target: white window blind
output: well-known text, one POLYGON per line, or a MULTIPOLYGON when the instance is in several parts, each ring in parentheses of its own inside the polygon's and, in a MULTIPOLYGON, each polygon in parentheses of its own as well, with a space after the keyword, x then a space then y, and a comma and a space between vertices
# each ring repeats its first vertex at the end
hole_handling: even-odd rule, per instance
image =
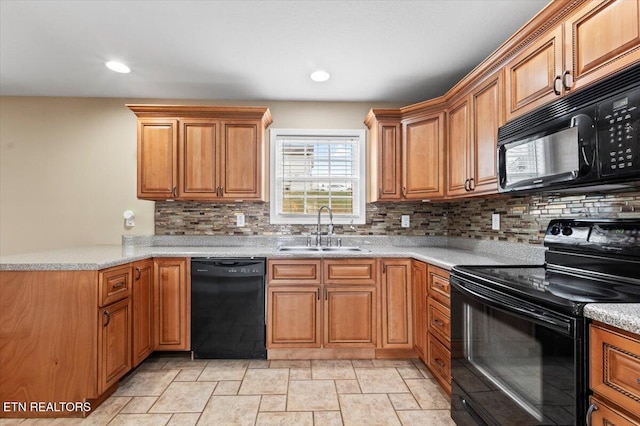
POLYGON ((272 192, 271 223, 316 223, 319 206, 329 205, 333 211, 334 223, 364 223, 364 131, 329 131, 325 130, 309 131, 272 129, 272 192))

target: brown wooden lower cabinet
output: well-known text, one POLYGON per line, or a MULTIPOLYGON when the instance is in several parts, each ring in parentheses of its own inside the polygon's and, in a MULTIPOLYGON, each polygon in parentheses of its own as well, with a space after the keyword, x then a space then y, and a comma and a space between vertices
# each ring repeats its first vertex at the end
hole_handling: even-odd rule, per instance
POLYGON ((426 352, 427 328, 426 310, 427 300, 427 273, 428 265, 422 261, 412 260, 412 275, 411 275, 413 299, 413 305, 414 349, 420 358, 424 361, 426 352))
POLYGON ((413 312, 411 282, 411 259, 381 259, 381 296, 380 300, 382 348, 413 349, 413 312))
POLYGON ((154 343, 153 294, 153 280, 154 276, 153 269, 154 265, 153 260, 150 259, 133 263, 132 306, 132 366, 136 367, 153 352, 154 343))
POLYGON ((376 347, 376 316, 377 306, 376 299, 377 295, 375 286, 326 286, 324 290, 324 347, 376 347))
POLYGON ((449 394, 451 394, 451 359, 450 350, 443 345, 432 333, 427 333, 427 354, 425 363, 443 389, 449 394))
POLYGON ((99 317, 101 322, 99 327, 98 336, 98 354, 99 394, 104 393, 112 386, 132 368, 131 358, 131 327, 132 323, 131 306, 131 301, 129 297, 125 299, 100 309, 99 317))
POLYGON ((451 378, 450 365, 451 361, 450 314, 449 285, 449 271, 429 264, 427 276, 427 295, 426 310, 427 352, 423 360, 436 379, 447 393, 451 394, 451 378))
POLYGON ((267 348, 299 347, 304 348, 321 348, 321 313, 320 286, 284 286, 278 287, 274 286, 268 288, 267 305, 267 348))
POLYGON ((190 349, 190 264, 187 258, 154 258, 154 290, 153 294, 154 304, 154 327, 155 333, 154 350, 185 351, 190 349))

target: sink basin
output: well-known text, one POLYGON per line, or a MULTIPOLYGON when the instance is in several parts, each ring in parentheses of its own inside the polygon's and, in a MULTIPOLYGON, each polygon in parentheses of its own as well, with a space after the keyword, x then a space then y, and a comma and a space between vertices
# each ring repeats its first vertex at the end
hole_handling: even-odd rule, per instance
POLYGON ((367 252, 369 250, 354 246, 324 246, 320 247, 314 246, 280 246, 277 251, 290 252, 301 252, 306 253, 325 252, 344 253, 367 252))

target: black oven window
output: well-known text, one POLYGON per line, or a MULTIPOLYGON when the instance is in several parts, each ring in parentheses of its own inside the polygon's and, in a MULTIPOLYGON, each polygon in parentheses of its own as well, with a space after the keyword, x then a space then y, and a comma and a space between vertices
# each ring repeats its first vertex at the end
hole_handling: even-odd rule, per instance
POLYGON ((573 424, 575 401, 575 384, 574 343, 573 339, 530 322, 517 316, 480 304, 470 303, 464 305, 465 328, 464 333, 464 350, 466 363, 476 377, 480 377, 486 387, 483 392, 473 393, 473 399, 488 409, 498 424, 573 424))

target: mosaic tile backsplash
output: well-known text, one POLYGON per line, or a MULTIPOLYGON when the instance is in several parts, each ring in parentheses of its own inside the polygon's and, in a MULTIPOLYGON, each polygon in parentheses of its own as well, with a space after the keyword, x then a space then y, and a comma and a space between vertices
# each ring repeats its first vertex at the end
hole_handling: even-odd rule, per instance
MULTIPOLYGON (((549 221, 554 218, 567 217, 575 218, 580 217, 640 217, 640 191, 620 193, 597 193, 582 195, 539 194, 524 196, 494 196, 437 203, 377 203, 367 204, 367 223, 363 225, 336 225, 336 233, 350 235, 444 236, 494 240, 535 244, 540 244, 549 221), (501 215, 501 231, 491 231, 491 216, 494 212, 501 215), (402 214, 411 215, 411 228, 401 228, 400 223, 402 214)), ((155 235, 296 235, 307 234, 315 230, 315 225, 273 225, 269 223, 269 203, 227 203, 179 202, 164 201, 155 203, 155 235), (235 227, 235 213, 245 213, 246 227, 235 227)))

